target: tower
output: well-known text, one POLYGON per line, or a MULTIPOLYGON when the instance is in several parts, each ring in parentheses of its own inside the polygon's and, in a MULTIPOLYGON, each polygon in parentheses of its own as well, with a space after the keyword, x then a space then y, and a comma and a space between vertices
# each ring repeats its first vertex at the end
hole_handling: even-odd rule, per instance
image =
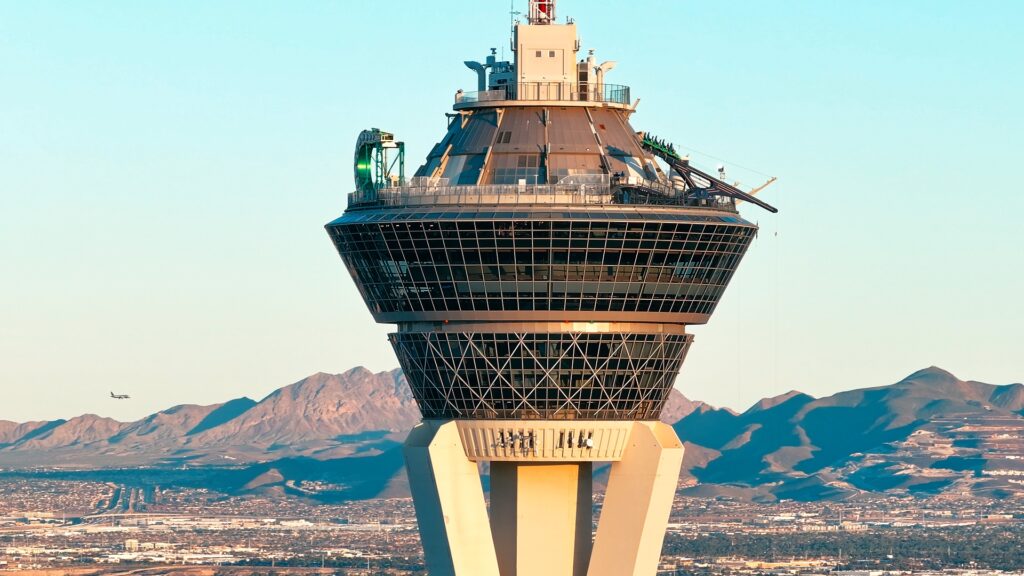
POLYGON ((592 52, 581 60, 575 23, 556 23, 555 2, 531 0, 527 20, 513 27, 514 62, 465 62, 477 75, 477 92, 457 91, 448 130, 411 179, 395 173, 387 150, 405 150, 390 134, 374 129, 359 136, 356 157, 357 190, 349 195, 346 212, 326 227, 376 322, 398 325, 389 337, 424 418, 407 439, 404 452, 428 567, 433 576, 618 576, 655 574, 684 451, 673 430, 657 420, 692 340, 686 327, 707 322, 757 229, 736 212, 737 200, 774 208, 689 164, 669 143, 632 129, 630 87, 604 82, 615 62, 597 63, 592 52), (596 536, 592 536, 592 479, 595 465, 611 464, 596 536), (483 461, 490 465, 489 511, 478 469, 483 461))

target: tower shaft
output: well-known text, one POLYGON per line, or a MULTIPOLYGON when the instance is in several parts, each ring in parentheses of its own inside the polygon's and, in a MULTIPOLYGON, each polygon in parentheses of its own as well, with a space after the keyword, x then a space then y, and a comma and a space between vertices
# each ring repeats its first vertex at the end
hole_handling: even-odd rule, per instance
POLYGON ((371 179, 365 147, 402 146, 388 133, 373 129, 360 137, 356 158, 357 190, 350 194, 347 211, 326 227, 375 321, 397 325, 389 338, 424 419, 406 441, 404 452, 428 569, 433 576, 654 576, 681 468, 683 448, 672 428, 658 421, 693 338, 687 327, 707 323, 758 229, 736 212, 736 199, 774 208, 694 167, 667 142, 635 130, 629 123, 637 108, 629 87, 604 82, 615 61, 597 62, 593 50, 581 61, 575 23, 556 23, 554 0, 530 0, 526 23, 515 24, 512 41, 515 62, 498 61, 494 48, 485 62, 464 62, 476 74, 477 92, 457 91, 446 132, 411 179, 389 173, 371 179), (593 538, 594 470, 611 467, 593 538), (490 508, 478 473, 483 462, 490 464, 490 508))

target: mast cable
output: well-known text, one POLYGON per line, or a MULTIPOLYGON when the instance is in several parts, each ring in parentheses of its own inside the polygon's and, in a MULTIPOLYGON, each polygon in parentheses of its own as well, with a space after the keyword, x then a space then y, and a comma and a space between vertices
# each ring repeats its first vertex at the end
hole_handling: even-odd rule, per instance
POLYGON ((771 175, 757 170, 707 153, 682 145, 676 144, 677 148, 680 148, 692 153, 706 157, 734 167, 749 171, 770 179, 771 175))

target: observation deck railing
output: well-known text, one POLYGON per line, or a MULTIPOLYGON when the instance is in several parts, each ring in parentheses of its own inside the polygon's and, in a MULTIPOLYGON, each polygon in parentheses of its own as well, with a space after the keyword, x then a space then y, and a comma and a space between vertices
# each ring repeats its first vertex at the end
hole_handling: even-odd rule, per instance
POLYGON ((684 192, 658 182, 643 180, 615 181, 607 175, 566 176, 557 184, 450 185, 447 179, 413 178, 408 185, 374 190, 352 192, 348 196, 348 209, 383 207, 506 205, 650 205, 716 209, 735 212, 735 202, 730 198, 713 196, 696 202, 684 192))
POLYGON ((471 92, 457 92, 455 100, 456 105, 472 104, 502 101, 565 101, 611 103, 630 105, 630 87, 616 84, 577 84, 558 82, 532 82, 512 85, 499 89, 471 92))

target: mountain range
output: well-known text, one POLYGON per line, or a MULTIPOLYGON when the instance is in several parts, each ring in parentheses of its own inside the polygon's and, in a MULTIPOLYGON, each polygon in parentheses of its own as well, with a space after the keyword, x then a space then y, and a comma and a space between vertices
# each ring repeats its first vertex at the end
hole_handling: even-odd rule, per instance
MULTIPOLYGON (((323 459, 337 458, 374 450, 372 445, 393 435, 399 442, 420 418, 404 376, 398 370, 375 374, 361 367, 336 375, 318 373, 276 391, 258 402, 245 397, 214 405, 179 405, 126 424, 90 413, 67 420, 20 423, 0 421, 0 467, 50 466, 104 468, 145 465, 216 464, 259 461, 294 456, 308 456, 323 459)), ((381 444, 390 447, 394 442, 381 444)))
POLYGON ((695 411, 673 425, 692 452, 688 456, 693 465, 686 469, 701 493, 742 489, 765 497, 809 499, 846 496, 861 491, 894 491, 916 493, 954 492, 999 495, 1024 491, 1014 477, 1024 477, 1024 384, 998 386, 960 379, 934 366, 914 373, 893 385, 848 391, 818 399, 796 391, 761 401, 742 414, 711 408, 695 411))
MULTIPOLYGON (((962 380, 936 367, 920 370, 892 385, 848 391, 818 399, 797 391, 761 400, 742 414, 689 399, 674 390, 661 418, 672 425, 687 446, 680 488, 689 494, 766 500, 850 498, 865 492, 932 493, 943 492, 1003 496, 1024 491, 1024 384, 994 385, 962 380)), ((210 406, 180 405, 128 424, 90 414, 64 420, 19 423, 0 421, 0 470, 61 469, 68 474, 98 474, 105 470, 148 470, 149 482, 160 483, 160 474, 188 483, 182 470, 192 470, 226 492, 289 490, 303 497, 311 494, 293 489, 307 480, 338 487, 316 496, 340 499, 403 494, 407 489, 401 467, 400 442, 420 417, 406 380, 399 370, 375 373, 359 366, 341 374, 318 373, 278 390, 258 402, 245 397, 210 406)))

